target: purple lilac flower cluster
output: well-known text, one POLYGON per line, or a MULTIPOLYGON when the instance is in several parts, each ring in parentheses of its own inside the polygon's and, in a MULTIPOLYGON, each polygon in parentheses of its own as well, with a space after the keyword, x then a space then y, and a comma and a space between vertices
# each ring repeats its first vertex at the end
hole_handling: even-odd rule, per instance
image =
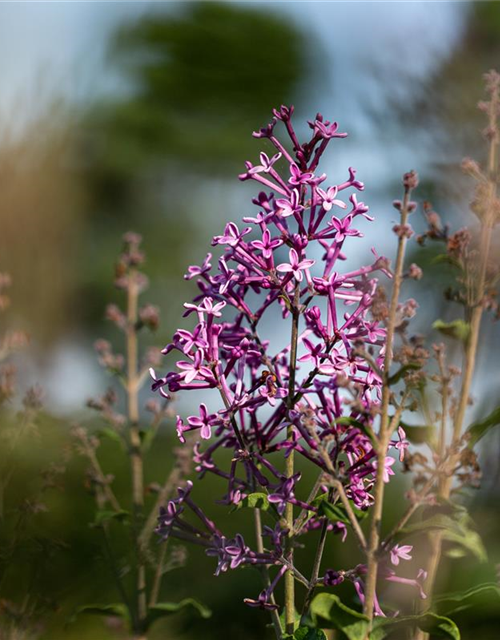
MULTIPOLYGON (((278 569, 257 600, 246 600, 251 605, 274 608, 273 589, 290 565, 285 554, 285 541, 291 534, 294 540, 327 522, 327 530, 347 536, 346 520, 326 521, 321 506, 321 496, 342 507, 339 488, 354 510, 366 511, 371 506, 377 461, 373 444, 373 427, 380 407, 385 329, 369 312, 377 289, 377 273, 391 277, 388 261, 375 252, 372 264, 351 270, 344 268, 346 240, 362 236, 358 223, 373 220, 356 193, 365 189, 351 167, 346 180, 329 186, 326 174, 318 172, 318 164, 330 141, 347 136, 319 114, 308 123, 312 133, 308 142, 300 143, 292 123, 293 107, 280 107, 269 124, 253 135, 274 149, 271 154, 261 153, 259 164, 248 162, 240 180, 254 180, 263 189, 252 201, 258 211, 254 217, 244 217, 241 225, 229 221, 222 234, 213 238, 213 246, 223 249, 215 269, 210 252, 201 266, 190 266, 186 279, 196 279, 199 291, 193 302, 185 304, 185 315, 195 318, 193 330, 179 329, 162 353, 178 352, 177 370, 159 378, 152 369, 153 388, 165 396, 180 391, 214 390, 220 409, 211 411, 202 403, 196 415, 177 418, 177 433, 182 443, 186 433, 197 431, 200 437, 193 452, 199 478, 214 473, 226 482, 222 503, 239 506, 255 492, 266 495, 268 517, 274 516, 274 526, 263 528, 264 548, 253 552, 240 534, 229 540, 191 499, 191 483, 161 511, 157 531, 164 538, 173 536, 206 546, 206 553, 217 558, 216 574, 241 565, 261 565, 278 569), (287 319, 297 319, 298 333, 284 348, 273 348, 273 338, 261 336, 262 319, 278 306, 285 326, 287 319), (284 459, 295 454, 304 457, 319 472, 316 491, 301 486, 301 473, 287 474, 275 463, 280 452, 284 459), (296 509, 292 527, 282 517, 288 504, 296 509), (221 466, 217 452, 232 450, 231 462, 221 466), (282 125, 290 141, 283 143, 274 131, 282 125), (194 518, 185 518, 188 509, 194 518)), ((321 582, 328 586, 336 583, 331 574, 352 579, 362 599, 363 564, 353 570, 339 573, 329 571, 321 582)), ((408 444, 402 428, 389 446, 401 460, 408 444)), ((409 557, 410 546, 391 549, 393 565, 409 557)), ((386 456, 385 480, 389 482, 395 457, 386 456)), ((394 571, 387 568, 387 579, 395 579, 394 571)))

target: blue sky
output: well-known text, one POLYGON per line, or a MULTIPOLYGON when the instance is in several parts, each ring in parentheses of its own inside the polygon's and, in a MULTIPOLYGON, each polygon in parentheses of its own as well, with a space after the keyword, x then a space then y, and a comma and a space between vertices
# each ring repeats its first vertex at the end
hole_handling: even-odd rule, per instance
MULTIPOLYGON (((372 84, 372 65, 388 73, 403 67, 418 76, 425 75, 459 38, 466 6, 463 2, 351 2, 249 2, 245 4, 282 12, 298 22, 310 35, 313 50, 319 50, 332 60, 330 76, 325 78, 318 98, 326 103, 342 81, 342 95, 350 102, 368 94, 372 84)), ((151 12, 175 11, 187 2, 40 2, 0 2, 0 69, 2 80, 0 108, 10 107, 21 99, 28 100, 41 86, 50 90, 53 85, 66 95, 81 100, 98 93, 116 90, 121 86, 106 66, 106 41, 118 24, 151 12)))

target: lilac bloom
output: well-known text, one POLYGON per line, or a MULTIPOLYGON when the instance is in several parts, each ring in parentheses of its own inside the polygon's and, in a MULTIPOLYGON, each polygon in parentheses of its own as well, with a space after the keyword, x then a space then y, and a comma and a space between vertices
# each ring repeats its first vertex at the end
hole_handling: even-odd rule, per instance
POLYGON ((252 203, 262 208, 269 213, 272 211, 272 206, 271 202, 274 197, 274 193, 267 194, 261 191, 256 198, 252 198, 252 203))
POLYGON ((184 509, 183 503, 190 493, 194 484, 190 481, 187 481, 185 487, 180 487, 177 489, 178 497, 169 501, 166 508, 160 506, 160 511, 158 519, 158 525, 155 531, 165 539, 167 538, 171 531, 176 519, 183 513, 184 509))
POLYGON ((305 259, 299 262, 299 257, 297 251, 292 247, 289 252, 289 263, 283 263, 277 266, 277 270, 284 273, 292 273, 295 278, 298 282, 302 282, 303 276, 302 271, 306 270, 315 264, 314 260, 305 259))
POLYGON ((218 302, 220 303, 213 304, 213 299, 210 297, 205 297, 201 305, 197 305, 189 303, 185 303, 184 306, 188 311, 184 315, 188 315, 193 311, 197 311, 198 313, 205 314, 216 317, 221 317, 221 310, 228 304, 224 301, 218 302))
POLYGON ((269 601, 269 596, 267 590, 263 590, 259 595, 257 600, 249 598, 244 598, 244 603, 251 607, 259 608, 265 610, 270 611, 274 611, 278 609, 278 605, 274 604, 269 601))
POLYGON ((153 379, 152 391, 156 391, 158 390, 161 395, 166 399, 170 400, 170 396, 165 392, 163 388, 167 383, 167 376, 162 378, 158 378, 152 366, 149 370, 150 377, 153 379))
POLYGON ((404 427, 399 426, 397 432, 398 430, 399 441, 395 443, 395 447, 399 452, 399 458, 400 462, 403 462, 406 449, 409 447, 409 443, 406 439, 406 433, 403 428, 404 427))
POLYGON ((185 361, 178 361, 176 364, 181 371, 180 375, 184 380, 184 382, 188 384, 197 379, 211 378, 213 374, 209 368, 203 365, 204 357, 204 353, 202 349, 199 349, 195 355, 193 361, 189 362, 185 361))
POLYGON ((190 280, 195 277, 204 275, 210 271, 211 267, 210 261, 212 257, 212 253, 208 253, 202 265, 200 266, 188 266, 188 273, 183 277, 187 280, 190 280))
POLYGON ((283 553, 284 543, 289 530, 285 528, 282 528, 281 524, 278 522, 272 530, 268 525, 264 525, 262 535, 270 538, 272 546, 273 546, 277 554, 280 555, 283 553))
POLYGON ((226 261, 223 256, 219 260, 219 269, 221 273, 216 277, 216 282, 220 285, 219 288, 218 293, 222 295, 226 293, 227 289, 228 289, 232 279, 235 272, 234 270, 228 268, 226 261))
POLYGON ((186 440, 184 434, 185 432, 190 430, 190 427, 184 424, 181 418, 178 414, 176 417, 176 432, 180 442, 185 444, 186 440))
POLYGON ((287 389, 280 387, 276 387, 273 383, 266 381, 266 385, 259 388, 259 394, 266 399, 269 404, 274 407, 276 404, 277 399, 282 399, 288 395, 287 389))
POLYGON ((324 211, 330 211, 334 205, 335 205, 343 209, 347 209, 347 206, 342 200, 336 199, 336 196, 338 191, 337 187, 329 187, 326 191, 318 187, 316 189, 317 193, 320 197, 324 211))
POLYGON ((194 347, 204 349, 208 346, 206 341, 204 338, 205 327, 204 323, 199 323, 192 332, 182 329, 178 329, 174 335, 175 343, 174 345, 168 345, 162 351, 163 355, 169 352, 173 346, 180 345, 184 353, 188 354, 194 347))
POLYGON ((288 217, 292 215, 300 213, 303 209, 303 207, 300 203, 300 197, 299 193, 297 189, 292 189, 290 199, 280 198, 275 201, 277 213, 279 213, 283 218, 288 217))
POLYGON ((380 325, 380 323, 376 321, 371 322, 365 322, 364 327, 367 331, 368 338, 370 342, 375 342, 380 339, 384 339, 386 335, 386 329, 380 325))
POLYGON ((242 534, 236 534, 235 539, 229 543, 226 547, 226 551, 231 557, 230 566, 231 570, 236 568, 245 561, 250 550, 245 544, 242 534))
POLYGON ((228 245, 232 247, 236 247, 241 241, 244 236, 251 232, 251 228, 247 227, 241 233, 239 230, 237 225, 233 222, 229 222, 226 226, 224 231, 224 235, 214 237, 214 244, 228 245))
POLYGON ((396 566, 399 565, 400 560, 411 560, 413 556, 409 555, 413 548, 413 546, 409 545, 396 545, 390 550, 390 555, 392 564, 396 566))
POLYGON ((279 239, 280 238, 271 239, 271 234, 269 230, 265 229, 262 235, 262 241, 258 240, 251 242, 251 246, 262 251, 263 257, 267 259, 271 259, 273 250, 283 244, 283 240, 279 239))
POLYGON ((257 225, 263 225, 269 222, 270 219, 274 216, 274 212, 264 214, 263 212, 259 212, 256 217, 243 217, 243 221, 246 223, 251 223, 257 225))
POLYGON ((277 510, 280 515, 284 512, 287 502, 295 498, 294 490, 294 486, 301 476, 300 472, 293 475, 292 477, 284 479, 278 486, 274 492, 268 495, 268 500, 269 502, 277 505, 277 510))
POLYGON ((349 365, 349 360, 344 356, 336 349, 333 349, 328 356, 328 359, 320 365, 319 369, 319 373, 326 375, 334 375, 343 372, 345 368, 349 365))
POLYGON ((332 530, 335 531, 333 532, 341 535, 341 542, 345 542, 348 532, 346 525, 342 522, 334 522, 332 530))
MULTIPOLYGON (((352 205, 352 209, 350 213, 353 217, 357 215, 361 215, 369 221, 373 221, 375 219, 367 214, 369 207, 362 202, 358 203, 357 200, 356 194, 352 194, 349 198, 352 205)), ((361 184, 363 183, 358 183, 361 184)))
POLYGON ((348 133, 337 133, 338 129, 338 123, 336 122, 331 123, 327 120, 323 121, 323 117, 319 113, 317 117, 314 121, 308 121, 309 126, 313 129, 315 135, 317 135, 326 140, 333 138, 343 138, 347 137, 348 133))
POLYGON ((290 170, 291 176, 288 181, 292 186, 299 186, 303 184, 307 184, 309 182, 314 178, 314 174, 311 172, 302 172, 296 164, 290 164, 290 170))
POLYGON ((336 230, 335 241, 340 242, 344 241, 346 237, 353 236, 351 237, 361 236, 362 234, 357 230, 349 228, 352 222, 352 215, 348 215, 341 220, 334 216, 328 224, 331 227, 336 230))
POLYGON ((333 569, 328 569, 325 573, 324 577, 323 582, 325 586, 332 586, 330 587, 336 586, 340 584, 344 581, 344 573, 332 570, 333 569))
POLYGON ((271 603, 271 596, 277 584, 282 577, 286 571, 286 566, 282 566, 269 586, 264 590, 260 593, 257 600, 253 599, 245 598, 244 601, 247 605, 264 609, 269 611, 278 609, 278 605, 271 603))
POLYGON ((306 347, 309 352, 298 359, 302 362, 311 360, 317 368, 320 364, 319 359, 323 353, 325 347, 320 343, 315 345, 307 338, 305 337, 301 340, 306 347))
POLYGON ((208 548, 205 552, 207 556, 217 557, 218 563, 214 574, 217 576, 222 572, 226 572, 231 564, 232 558, 227 551, 227 540, 224 535, 214 534, 213 539, 212 546, 208 548))
POLYGON ((421 569, 419 571, 416 579, 404 578, 396 575, 392 569, 387 569, 383 572, 383 576, 385 580, 396 583, 415 587, 418 589, 421 600, 428 598, 423 589, 423 584, 427 577, 427 572, 421 569))
POLYGON ((215 414, 209 414, 206 405, 202 403, 199 408, 200 412, 199 416, 189 416, 187 420, 190 426, 194 428, 198 428, 201 430, 200 433, 202 439, 210 439, 211 435, 211 427, 219 420, 215 414))
MULTIPOLYGON (((390 479, 390 476, 394 475, 394 471, 391 466, 395 463, 395 459, 387 455, 385 459, 384 466, 383 479, 384 483, 388 483, 390 479)), ((374 467, 377 468, 377 460, 374 460, 374 467)))
POLYGON ((262 152, 260 155, 260 160, 261 164, 253 167, 249 170, 249 174, 251 175, 263 172, 268 173, 276 162, 281 158, 282 154, 279 152, 272 156, 272 158, 269 158, 266 153, 262 152))

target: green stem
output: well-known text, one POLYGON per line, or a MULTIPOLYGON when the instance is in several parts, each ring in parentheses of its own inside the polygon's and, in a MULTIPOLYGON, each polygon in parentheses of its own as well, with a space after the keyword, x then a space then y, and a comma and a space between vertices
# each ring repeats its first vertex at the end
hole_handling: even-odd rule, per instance
MULTIPOLYGON (((384 382, 382 391, 381 416, 377 455, 377 470, 374 491, 374 503, 371 516, 367 554, 367 573, 365 587, 365 599, 364 612, 372 622, 378 568, 378 552, 380 541, 380 529, 383 507, 385 484, 383 478, 388 445, 391 437, 389 411, 390 407, 391 391, 388 381, 389 373, 393 358, 393 347, 396 325, 396 320, 399 297, 403 276, 404 261, 407 238, 403 233, 399 238, 397 252, 392 293, 387 323, 386 348, 384 359, 383 374, 384 382)), ((406 186, 401 211, 401 226, 406 225, 409 213, 408 209, 411 190, 406 186)))
MULTIPOLYGON (((300 286, 297 281, 295 288, 294 298, 292 312, 292 321, 290 355, 289 379, 288 390, 288 408, 290 412, 295 406, 295 384, 297 357, 298 335, 299 320, 300 314, 299 308, 300 294, 300 286)), ((292 571, 288 570, 285 575, 285 632, 293 635, 295 622, 295 579, 292 571)), ((287 542, 286 557, 289 564, 293 566, 293 560, 294 552, 293 547, 294 513, 293 504, 287 502, 285 513, 286 524, 289 531, 287 542)), ((294 474, 294 452, 292 447, 285 462, 285 473, 287 478, 291 478, 294 474)), ((290 424, 287 429, 287 441, 293 442, 293 425, 290 424)))
POLYGON ((136 553, 136 575, 137 621, 138 627, 135 631, 142 631, 147 617, 146 582, 146 570, 142 550, 139 543, 139 533, 142 521, 144 505, 144 478, 139 425, 138 384, 138 344, 136 327, 138 316, 138 298, 139 292, 135 272, 132 268, 129 274, 127 312, 127 392, 130 444, 130 451, 132 486, 133 523, 136 553))
MULTIPOLYGON (((254 518, 257 553, 264 553, 264 547, 262 535, 262 530, 261 513, 260 509, 254 509, 254 518)), ((282 633, 281 624, 278 611, 275 609, 270 611, 274 630, 277 640, 282 640, 282 633)), ((261 571, 266 589, 270 584, 270 579, 268 567, 263 565, 261 571)), ((271 594, 270 599, 271 604, 275 604, 274 594, 271 594)))

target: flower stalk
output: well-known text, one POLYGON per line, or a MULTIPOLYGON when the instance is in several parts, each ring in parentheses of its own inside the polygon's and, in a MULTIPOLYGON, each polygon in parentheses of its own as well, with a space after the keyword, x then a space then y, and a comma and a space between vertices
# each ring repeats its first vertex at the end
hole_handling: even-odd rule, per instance
POLYGON ((389 443, 393 430, 389 427, 398 427, 391 421, 390 414, 391 398, 390 371, 393 360, 394 342, 400 293, 403 280, 405 255, 408 235, 405 231, 407 227, 410 210, 410 198, 412 190, 418 183, 418 179, 414 171, 404 175, 404 196, 400 211, 400 227, 401 231, 398 235, 398 242, 391 297, 387 322, 386 346, 383 363, 383 375, 382 398, 380 412, 380 425, 377 442, 377 468, 374 491, 374 500, 371 518, 367 551, 367 568, 364 612, 371 621, 373 617, 378 570, 378 558, 380 543, 380 532, 383 509, 385 484, 384 479, 384 472, 389 443))

